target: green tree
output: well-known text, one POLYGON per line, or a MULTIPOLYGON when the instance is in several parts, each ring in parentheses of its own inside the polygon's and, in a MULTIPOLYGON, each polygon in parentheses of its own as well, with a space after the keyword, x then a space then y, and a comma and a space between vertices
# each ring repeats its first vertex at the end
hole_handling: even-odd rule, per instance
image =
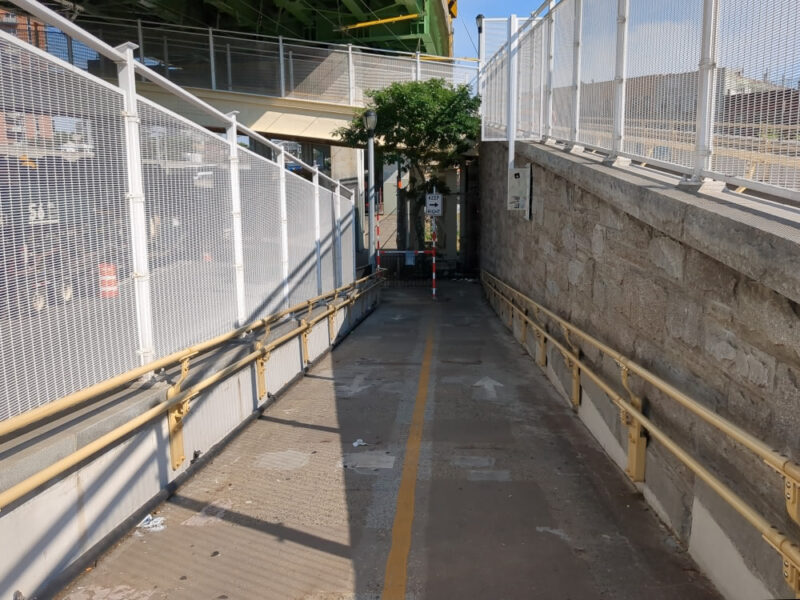
POLYGON ((414 226, 417 243, 421 247, 424 236, 423 210, 426 193, 436 185, 438 191, 446 193, 447 189, 437 177, 437 173, 459 163, 463 154, 473 146, 480 133, 479 98, 473 95, 467 85, 454 86, 441 79, 431 79, 426 81, 396 82, 381 90, 367 92, 369 106, 358 112, 349 125, 336 130, 335 134, 346 144, 354 147, 366 145, 367 134, 362 121, 363 112, 371 107, 377 112, 376 141, 385 164, 399 163, 403 172, 409 172, 409 184, 405 192, 412 201, 410 218, 414 226))

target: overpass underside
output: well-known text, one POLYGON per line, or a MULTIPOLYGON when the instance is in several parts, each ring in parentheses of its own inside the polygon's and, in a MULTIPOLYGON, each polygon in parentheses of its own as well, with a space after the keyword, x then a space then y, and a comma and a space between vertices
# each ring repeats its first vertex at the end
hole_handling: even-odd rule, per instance
POLYGON ((328 354, 151 514, 150 526, 139 526, 61 594, 62 599, 210 598, 674 598, 717 598, 717 593, 647 506, 645 502, 483 300, 479 284, 449 282, 436 303, 420 288, 385 290, 379 308, 332 353, 328 354))

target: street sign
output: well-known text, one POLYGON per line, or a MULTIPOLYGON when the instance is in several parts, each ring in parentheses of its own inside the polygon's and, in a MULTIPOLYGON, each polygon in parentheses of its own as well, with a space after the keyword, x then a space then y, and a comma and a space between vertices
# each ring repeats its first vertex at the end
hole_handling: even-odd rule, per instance
POLYGON ((428 193, 426 196, 425 214, 432 216, 443 216, 443 196, 439 193, 428 193))

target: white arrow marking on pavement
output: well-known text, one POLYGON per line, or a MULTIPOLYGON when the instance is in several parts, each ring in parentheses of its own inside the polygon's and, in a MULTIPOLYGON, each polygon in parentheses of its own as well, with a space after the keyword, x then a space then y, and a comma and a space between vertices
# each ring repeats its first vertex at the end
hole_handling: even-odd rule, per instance
POLYGON ((503 384, 487 376, 485 376, 472 385, 475 387, 483 387, 486 391, 489 398, 496 398, 497 396, 496 387, 503 387, 503 384))
POLYGON ((363 384, 365 376, 362 374, 360 374, 355 376, 352 382, 348 386, 344 387, 343 391, 348 395, 353 396, 366 389, 370 387, 371 384, 363 384))

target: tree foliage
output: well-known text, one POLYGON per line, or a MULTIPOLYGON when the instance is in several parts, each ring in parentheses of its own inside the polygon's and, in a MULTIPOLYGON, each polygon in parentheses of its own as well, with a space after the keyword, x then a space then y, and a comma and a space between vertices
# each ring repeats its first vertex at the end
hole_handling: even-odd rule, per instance
MULTIPOLYGON (((396 82, 381 90, 367 92, 371 106, 377 113, 377 125, 375 133, 386 163, 398 162, 407 167, 419 166, 424 169, 445 168, 458 162, 460 155, 473 145, 480 131, 480 119, 478 113, 480 98, 472 96, 467 85, 452 86, 441 79, 431 79, 426 81, 396 82)), ((364 145, 368 139, 361 117, 366 108, 357 114, 348 126, 334 132, 346 143, 352 146, 364 145)))
POLYGON ((424 193, 436 182, 440 191, 446 191, 436 177, 436 171, 458 164, 463 153, 473 146, 480 133, 479 98, 472 95, 467 85, 454 86, 441 79, 431 79, 426 81, 396 82, 381 90, 367 92, 369 106, 357 113, 349 125, 335 131, 336 136, 349 146, 363 146, 368 141, 362 118, 367 108, 372 108, 377 112, 376 143, 380 149, 385 164, 399 163, 402 170, 409 172, 409 185, 406 191, 415 201, 414 208, 415 229, 420 230, 417 216, 424 201, 424 193))

